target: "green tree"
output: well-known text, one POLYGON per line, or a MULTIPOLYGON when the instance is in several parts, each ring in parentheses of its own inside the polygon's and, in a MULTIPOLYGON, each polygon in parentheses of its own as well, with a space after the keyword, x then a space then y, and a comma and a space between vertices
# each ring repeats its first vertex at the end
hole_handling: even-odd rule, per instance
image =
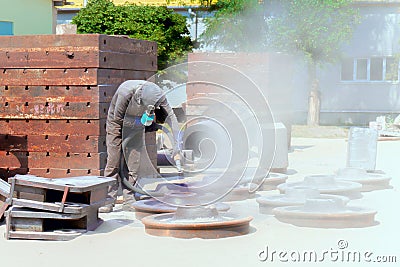
POLYGON ((327 63, 333 63, 340 58, 340 52, 343 44, 351 38, 354 28, 359 22, 359 14, 357 10, 351 6, 352 0, 298 0, 282 1, 272 0, 280 11, 277 15, 268 19, 268 35, 271 46, 281 51, 292 53, 303 53, 309 68, 309 77, 311 86, 309 108, 307 123, 310 125, 315 125, 319 124, 320 98, 319 84, 316 76, 317 67, 327 63))
POLYGON ((209 10, 214 15, 205 19, 206 29, 200 37, 204 45, 216 49, 233 51, 252 52, 264 49, 266 38, 266 26, 263 11, 263 7, 258 0, 219 0, 214 4, 210 5, 209 10))
POLYGON ((117 6, 110 0, 89 0, 87 6, 81 9, 79 13, 73 18, 72 23, 76 24, 78 33, 96 33, 114 35, 127 35, 132 38, 154 41, 158 43, 158 65, 159 69, 164 69, 170 64, 181 62, 193 47, 187 27, 185 17, 172 11, 165 6, 152 6, 128 4, 117 6))

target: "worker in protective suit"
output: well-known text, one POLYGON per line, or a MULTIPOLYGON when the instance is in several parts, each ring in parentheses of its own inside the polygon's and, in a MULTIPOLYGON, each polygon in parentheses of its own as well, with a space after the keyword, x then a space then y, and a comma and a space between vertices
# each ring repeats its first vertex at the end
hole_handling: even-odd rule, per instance
MULTIPOLYGON (((123 189, 124 207, 129 210, 129 206, 135 201, 133 189, 138 180, 138 171, 140 163, 140 153, 146 153, 144 143, 144 135, 145 129, 154 130, 159 129, 155 123, 155 114, 159 115, 163 121, 169 125, 172 131, 173 139, 173 154, 176 161, 180 156, 179 150, 178 133, 179 131, 177 119, 172 109, 168 103, 161 88, 154 83, 142 80, 129 80, 122 83, 118 88, 111 102, 108 112, 106 127, 107 162, 104 174, 107 177, 113 177, 119 182, 109 189, 109 196, 116 199, 119 185, 123 189), (128 179, 123 176, 121 167, 125 164, 128 170, 128 179)), ((111 212, 115 204, 111 204, 101 208, 99 212, 111 212)))

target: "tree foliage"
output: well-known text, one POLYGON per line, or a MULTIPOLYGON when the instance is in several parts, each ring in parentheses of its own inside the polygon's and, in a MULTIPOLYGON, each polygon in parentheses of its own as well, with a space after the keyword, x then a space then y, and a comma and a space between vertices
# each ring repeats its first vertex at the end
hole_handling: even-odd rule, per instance
POLYGON ((81 9, 79 13, 74 17, 72 23, 76 24, 78 33, 96 33, 112 35, 127 35, 132 38, 145 40, 156 41, 158 45, 158 64, 160 70, 173 63, 181 61, 184 56, 193 49, 186 23, 185 17, 172 11, 165 6, 152 6, 128 4, 117 6, 110 0, 89 0, 87 6, 81 9))
POLYGON ((307 124, 310 125, 315 125, 319 124, 320 103, 319 83, 316 75, 317 65, 322 65, 326 63, 332 63, 340 59, 341 49, 344 43, 350 40, 355 26, 359 21, 358 11, 350 6, 353 0, 289 0, 281 1, 273 0, 275 7, 281 12, 276 12, 276 16, 271 16, 268 20, 269 37, 270 45, 277 50, 292 53, 303 53, 308 64, 309 81, 310 87, 310 98, 309 102, 307 124))
POLYGON ((358 11, 351 7, 352 0, 267 0, 263 1, 253 0, 220 0, 215 4, 209 10, 215 14, 206 20, 206 29, 201 37, 205 45, 215 49, 248 52, 273 50, 283 52, 303 52, 307 58, 317 63, 326 62, 331 62, 338 58, 338 53, 342 45, 351 38, 354 27, 359 21, 358 11))
POLYGON ((355 26, 359 21, 358 11, 350 6, 353 1, 349 0, 289 0, 287 1, 274 1, 279 3, 281 12, 274 17, 268 19, 269 38, 271 46, 281 51, 292 52, 302 52, 313 64, 333 62, 337 59, 343 44, 351 38, 355 26))
POLYGON ((313 115, 319 114, 319 87, 316 78, 317 65, 334 62, 340 58, 340 51, 344 43, 351 39, 354 28, 359 21, 358 10, 351 6, 352 0, 266 0, 262 1, 254 0, 218 0, 217 4, 213 6, 216 15, 206 21, 207 28, 202 37, 205 44, 216 49, 250 52, 259 50, 284 52, 294 54, 304 54, 309 67, 310 93, 316 100, 309 106, 310 124, 318 124, 318 117, 313 115))
POLYGON ((213 15, 205 20, 206 28, 205 32, 200 36, 203 42, 203 45, 211 47, 215 49, 235 51, 244 51, 251 52, 261 50, 265 46, 266 30, 266 26, 263 13, 263 7, 259 4, 258 0, 219 0, 217 3, 210 6, 209 11, 213 13, 213 15))

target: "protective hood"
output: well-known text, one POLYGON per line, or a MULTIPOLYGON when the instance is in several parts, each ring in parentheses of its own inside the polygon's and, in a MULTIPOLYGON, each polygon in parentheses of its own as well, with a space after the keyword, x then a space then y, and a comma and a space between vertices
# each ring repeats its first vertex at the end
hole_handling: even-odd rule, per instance
POLYGON ((159 104, 165 97, 163 92, 161 88, 155 84, 150 82, 147 82, 142 86, 141 91, 141 104, 146 106, 150 105, 157 106, 156 104, 159 104))

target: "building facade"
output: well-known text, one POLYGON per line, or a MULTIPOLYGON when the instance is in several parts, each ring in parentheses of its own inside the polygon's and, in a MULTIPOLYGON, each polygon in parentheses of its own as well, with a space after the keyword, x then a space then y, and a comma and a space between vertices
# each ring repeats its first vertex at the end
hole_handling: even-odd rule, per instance
POLYGON ((0 0, 0 35, 17 35, 40 34, 50 34, 55 33, 56 25, 56 16, 57 12, 55 6, 65 4, 65 0, 37 0, 33 1, 19 0, 0 0))
MULTIPOLYGON (((361 22, 355 30, 351 42, 342 48, 344 57, 339 64, 326 66, 318 71, 318 76, 321 93, 321 124, 342 124, 368 125, 369 121, 375 120, 377 116, 395 117, 400 111, 399 57, 400 53, 400 0, 387 1, 381 0, 379 1, 354 1, 354 7, 359 9, 361 17, 361 22)), ((308 105, 308 91, 309 86, 305 86, 296 93, 293 102, 297 111, 296 122, 305 122, 308 105)), ((304 75, 300 69, 297 79, 304 75)))

